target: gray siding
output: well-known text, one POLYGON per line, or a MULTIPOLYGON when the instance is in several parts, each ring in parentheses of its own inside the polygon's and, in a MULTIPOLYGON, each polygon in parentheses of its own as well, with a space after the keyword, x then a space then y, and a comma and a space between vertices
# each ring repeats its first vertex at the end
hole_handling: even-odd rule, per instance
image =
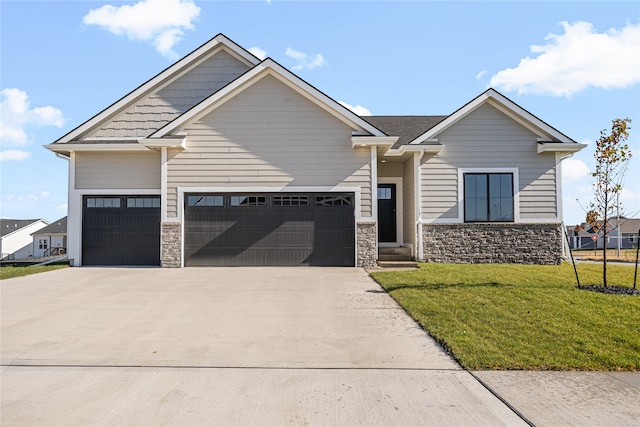
POLYGON ((225 50, 221 50, 217 53, 156 93, 146 96, 135 105, 129 108, 92 134, 91 137, 145 137, 174 119, 248 70, 248 67, 225 50))
POLYGON ((361 216, 371 217, 370 160, 370 148, 351 149, 351 129, 343 123, 273 77, 267 76, 187 128, 188 137, 186 150, 172 154, 168 162, 168 213, 170 217, 177 215, 177 187, 241 187, 328 186, 343 185, 361 187, 361 216))
POLYGON ((421 176, 422 182, 421 193, 423 218, 427 221, 436 219, 441 220, 458 219, 458 197, 457 190, 458 168, 494 168, 517 167, 519 171, 520 207, 520 221, 531 219, 544 219, 555 220, 557 214, 555 157, 553 153, 537 154, 536 135, 492 106, 485 104, 439 135, 439 141, 446 146, 443 151, 436 155, 424 155, 421 176))
POLYGON ((160 154, 156 152, 142 153, 109 153, 76 153, 75 162, 75 189, 161 189, 161 161, 160 154))
MULTIPOLYGON (((403 175, 403 240, 405 244, 411 245, 415 245, 415 237, 417 232, 416 228, 415 207, 415 186, 414 163, 413 156, 404 162, 403 175)), ((414 248, 414 256, 415 254, 415 246, 414 248)))

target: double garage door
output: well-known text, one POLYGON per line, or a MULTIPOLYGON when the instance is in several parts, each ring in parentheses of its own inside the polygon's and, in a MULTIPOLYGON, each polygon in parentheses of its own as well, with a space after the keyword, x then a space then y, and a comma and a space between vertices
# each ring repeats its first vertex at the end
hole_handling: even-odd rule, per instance
POLYGON ((340 266, 355 266, 355 237, 354 198, 352 193, 252 193, 248 194, 186 194, 185 199, 185 266, 287 265, 340 266))
MULTIPOLYGON (((271 193, 225 194, 185 194, 184 221, 184 258, 186 266, 233 266, 286 265, 355 266, 355 232, 354 197, 352 193, 271 193)), ((85 196, 83 212, 83 265, 160 265, 160 198, 145 196, 122 196, 100 197, 85 196)))

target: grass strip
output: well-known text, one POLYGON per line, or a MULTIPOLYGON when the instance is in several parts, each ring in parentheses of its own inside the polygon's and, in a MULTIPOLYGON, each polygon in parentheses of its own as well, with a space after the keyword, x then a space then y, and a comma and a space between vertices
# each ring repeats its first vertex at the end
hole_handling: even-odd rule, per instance
MULTIPOLYGON (((571 265, 566 263, 558 266, 504 265, 487 264, 479 265, 424 264, 416 271, 377 272, 371 274, 409 314, 453 355, 465 367, 472 370, 572 370, 640 371, 640 296, 609 295, 577 289, 571 265)), ((630 287, 633 282, 633 266, 609 265, 609 283, 630 287)), ((579 264, 578 269, 582 284, 598 284, 601 280, 601 265, 579 264)))

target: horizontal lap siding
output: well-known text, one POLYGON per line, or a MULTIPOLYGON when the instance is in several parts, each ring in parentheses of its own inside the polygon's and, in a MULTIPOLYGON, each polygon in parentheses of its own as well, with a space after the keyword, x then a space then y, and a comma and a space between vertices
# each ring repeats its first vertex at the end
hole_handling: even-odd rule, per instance
POLYGON ((553 153, 538 154, 536 143, 537 139, 536 135, 490 105, 485 104, 439 135, 439 142, 445 145, 445 149, 437 155, 425 155, 422 168, 422 212, 425 219, 438 219, 442 220, 458 218, 457 168, 519 168, 520 207, 520 217, 524 222, 528 219, 544 219, 555 220, 557 212, 556 197, 555 157, 553 153))
POLYGON ((160 154, 155 152, 147 153, 76 153, 75 160, 75 189, 161 189, 161 163, 160 154))
POLYGON ((265 77, 197 122, 187 128, 187 148, 182 152, 172 152, 168 164, 168 212, 170 216, 177 216, 177 187, 243 187, 330 186, 340 185, 361 187, 362 216, 371 216, 370 171, 370 149, 351 149, 351 129, 343 123, 273 77, 265 77))
POLYGON ((143 137, 147 136, 221 88, 248 70, 247 66, 224 50, 221 50, 212 57, 206 60, 161 90, 142 99, 135 105, 129 108, 90 136, 94 137, 143 137))

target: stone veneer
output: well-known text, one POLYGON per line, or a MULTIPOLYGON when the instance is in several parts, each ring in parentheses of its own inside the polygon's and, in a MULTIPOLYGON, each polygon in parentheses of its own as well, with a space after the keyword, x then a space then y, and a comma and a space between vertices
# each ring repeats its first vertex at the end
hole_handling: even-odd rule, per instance
POLYGON ((181 237, 182 233, 181 224, 178 222, 172 222, 170 223, 162 223, 161 228, 161 263, 162 267, 177 268, 181 268, 181 237))
POLYGON ((459 263, 508 263, 531 264, 560 264, 562 256, 562 234, 561 223, 468 223, 466 224, 423 224, 424 260, 428 262, 459 263))
POLYGON ((376 222, 357 222, 357 266, 364 268, 374 268, 377 264, 377 226, 376 222))

